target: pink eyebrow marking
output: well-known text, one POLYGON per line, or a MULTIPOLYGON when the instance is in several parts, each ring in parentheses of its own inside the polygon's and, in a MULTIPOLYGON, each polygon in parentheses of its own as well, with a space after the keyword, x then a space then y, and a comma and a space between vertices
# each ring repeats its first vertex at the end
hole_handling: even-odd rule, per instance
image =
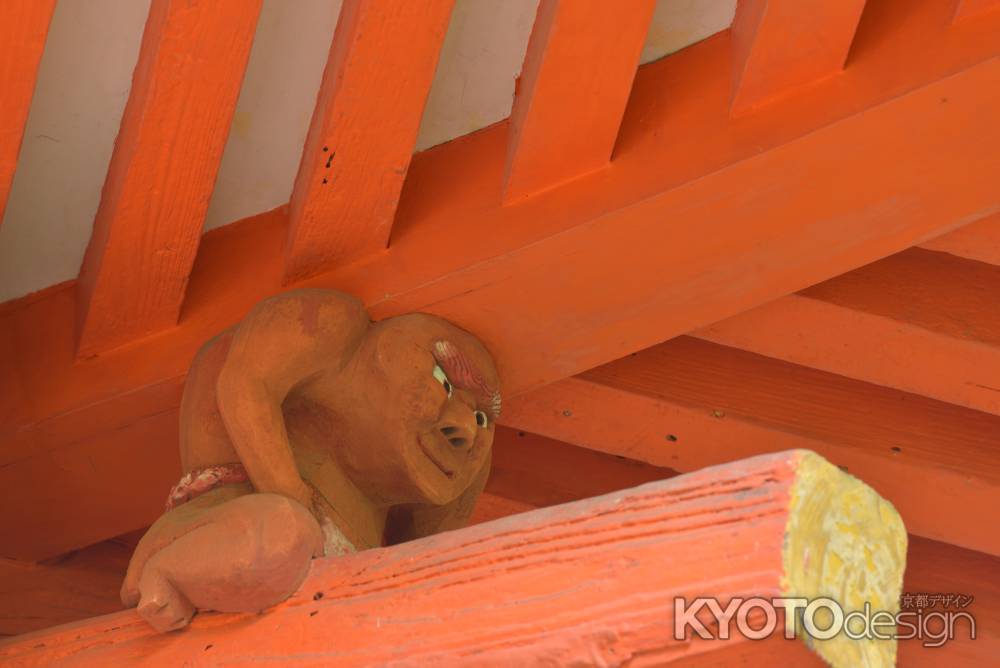
POLYGON ((476 394, 479 401, 489 409, 494 419, 499 418, 501 407, 501 396, 499 390, 488 383, 483 375, 471 359, 467 356, 456 346, 448 341, 443 340, 435 342, 432 353, 435 359, 445 372, 448 377, 457 387, 468 390, 476 394))

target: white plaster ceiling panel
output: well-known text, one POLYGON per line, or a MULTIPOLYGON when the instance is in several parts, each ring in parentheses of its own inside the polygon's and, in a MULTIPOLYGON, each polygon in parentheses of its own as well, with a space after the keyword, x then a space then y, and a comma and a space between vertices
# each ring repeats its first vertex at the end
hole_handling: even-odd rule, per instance
POLYGON ((512 106, 515 80, 520 72, 539 0, 457 0, 423 117, 416 145, 418 151, 488 126, 509 117, 512 106))
POLYGON ((727 28, 731 25, 735 14, 737 0, 658 0, 651 23, 650 29, 640 56, 640 63, 647 63, 691 45, 727 28))
POLYGON ((0 231, 0 301, 11 299, 76 277, 88 242, 104 179, 130 87, 150 0, 59 0, 51 22, 9 198, 0 231))
POLYGON ((214 191, 206 217, 205 229, 212 229, 278 207, 289 200, 341 6, 341 0, 264 0, 244 80, 214 191))
MULTIPOLYGON (((127 97, 150 0, 59 0, 49 33, 12 190, 0 234, 0 302, 76 277, 86 248, 111 152, 127 97)), ((289 199, 342 0, 264 0, 258 27, 205 226, 208 230, 279 206, 289 199)), ((457 0, 415 146, 421 150, 498 122, 510 115, 515 80, 519 73, 539 0, 457 0)), ((730 26, 737 0, 659 0, 641 57, 643 63, 660 58, 730 26)))

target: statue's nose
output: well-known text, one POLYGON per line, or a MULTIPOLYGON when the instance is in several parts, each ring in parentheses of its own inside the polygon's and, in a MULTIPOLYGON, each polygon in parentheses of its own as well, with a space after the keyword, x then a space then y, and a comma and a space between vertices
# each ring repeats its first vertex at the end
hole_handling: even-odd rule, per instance
POLYGON ((477 426, 474 412, 462 402, 453 400, 449 401, 442 417, 439 430, 448 442, 455 448, 470 448, 475 439, 477 426))
POLYGON ((461 448, 469 446, 473 439, 473 435, 466 430, 449 424, 440 428, 441 433, 443 434, 451 445, 457 448, 461 448))

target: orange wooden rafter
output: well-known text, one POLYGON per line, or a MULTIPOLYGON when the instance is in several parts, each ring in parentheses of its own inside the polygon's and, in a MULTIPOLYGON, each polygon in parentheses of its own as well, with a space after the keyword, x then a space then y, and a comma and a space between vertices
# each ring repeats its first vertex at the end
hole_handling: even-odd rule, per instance
MULTIPOLYGON (((700 653, 716 657, 730 645, 743 644, 747 656, 773 656, 772 647, 734 634, 729 642, 676 639, 672 631, 675 597, 779 596, 786 588, 785 541, 794 502, 790 499, 806 454, 789 452, 739 462, 606 495, 383 548, 313 562, 311 572, 296 594, 263 615, 199 614, 183 633, 159 636, 131 610, 30 634, 0 645, 0 659, 20 665, 120 665, 155 656, 157 663, 175 665, 198 659, 236 663, 259 661, 261 657, 344 666, 384 665, 401 661, 419 665, 525 665, 540 661, 558 665, 613 664, 628 656, 656 657, 658 664, 690 665, 700 653)), ((803 643, 781 640, 793 665, 815 665, 803 643)))
MULTIPOLYGON (((965 620, 958 623, 956 636, 939 647, 925 647, 926 637, 899 641, 898 665, 914 668, 936 668, 943 665, 990 665, 1000 651, 1000 637, 993 631, 1000 626, 1000 591, 995 574, 1000 568, 1000 558, 910 535, 903 591, 909 593, 961 593, 975 597, 972 604, 964 610, 975 616, 977 636, 971 640, 965 620)), ((20 614, 40 613, 54 620, 86 610, 91 616, 113 611, 125 561, 115 570, 106 566, 111 549, 110 561, 120 559, 117 547, 103 543, 97 555, 90 549, 56 565, 0 564, 0 577, 4 582, 4 610, 20 614), (66 595, 73 596, 73 610, 66 609, 66 595)), ((753 652, 745 644, 708 654, 703 664, 695 657, 689 658, 685 666, 716 666, 733 664, 766 667, 781 661, 793 666, 825 665, 814 656, 803 652, 797 643, 762 641, 751 645, 761 646, 753 652)), ((504 499, 486 492, 475 510, 486 521, 537 508, 533 503, 504 499)), ((550 493, 544 480, 535 485, 529 480, 526 485, 518 485, 516 491, 539 494, 549 499, 550 493)), ((601 470, 614 472, 627 471, 633 464, 608 457, 601 470)), ((543 450, 554 443, 528 435, 526 439, 543 450)), ((559 503, 578 500, 594 494, 570 495, 560 498, 559 503)), ((10 641, 25 648, 28 638, 17 638, 10 641)), ((17 621, 7 621, 4 626, 15 632, 17 621)), ((35 636, 50 635, 61 630, 51 629, 35 636)), ((225 627, 220 627, 220 636, 225 633, 225 627)), ((35 623, 35 618, 21 624, 35 623)), ((145 636, 140 625, 135 628, 145 636)))
POLYGON ((655 5, 654 0, 636 0, 626 3, 576 2, 565 0, 541 0, 529 42, 510 119, 510 131, 504 179, 506 200, 513 200, 603 166, 609 162, 655 5))
POLYGON ((477 503, 472 519, 474 523, 496 519, 515 513, 592 497, 676 476, 676 471, 574 445, 498 425, 495 434, 491 471, 484 494, 477 503))
POLYGON ((700 338, 799 364, 1000 415, 1000 266, 956 258, 950 255, 914 248, 694 332, 700 338))
MULTIPOLYGON (((501 427, 497 431, 491 476, 473 515, 473 522, 489 521, 516 513, 573 501, 676 475, 668 469, 652 467, 634 460, 577 447, 533 434, 501 427), (564 471, 573 471, 573 476, 563 475, 564 471)), ((942 665, 986 665, 1000 653, 1000 635, 993 630, 1000 628, 1000 582, 994 574, 1000 572, 999 557, 916 536, 910 533, 903 591, 911 593, 961 593, 975 597, 967 611, 975 616, 977 627, 976 639, 971 638, 963 620, 955 637, 940 647, 923 646, 926 639, 914 638, 899 642, 898 665, 916 668, 936 668, 942 665)), ((726 657, 711 655, 715 662, 706 662, 707 666, 731 665, 726 657)), ((773 662, 761 661, 754 665, 773 666, 773 662)))
POLYGON ((84 357, 101 352, 176 323, 197 249, 253 39, 262 0, 221 0, 217 2, 192 2, 185 0, 154 0, 151 6, 130 93, 111 160, 93 230, 79 277, 79 356, 84 357))
POLYGON ((996 265, 1000 265, 1000 212, 984 219, 964 226, 952 232, 922 243, 921 247, 930 250, 939 251, 980 262, 996 265))
POLYGON ((454 0, 367 2, 363 0, 344 0, 291 199, 290 225, 285 268, 286 280, 296 280, 386 248, 402 185, 407 171, 454 0))
POLYGON ((979 15, 989 11, 993 11, 1000 8, 1000 2, 997 0, 956 0, 955 5, 954 21, 960 21, 968 19, 973 19, 979 15))
MULTIPOLYGON (((474 522, 487 521, 534 509, 578 500, 674 475, 669 469, 652 467, 630 459, 581 448, 533 434, 499 427, 494 449, 493 469, 485 491, 477 504, 473 517, 474 522)), ((916 668, 936 668, 942 665, 986 665, 1000 653, 1000 636, 992 630, 1000 628, 1000 583, 994 574, 1000 572, 1000 558, 910 534, 903 591, 911 593, 937 593, 960 592, 974 597, 974 603, 965 610, 975 616, 977 627, 976 639, 971 638, 963 620, 955 637, 940 647, 923 646, 926 639, 914 638, 899 642, 898 665, 916 668)), ((774 666, 774 660, 789 659, 781 655, 774 657, 752 657, 757 663, 739 663, 739 650, 733 649, 735 657, 711 654, 705 666, 744 665, 774 666)), ((786 646, 776 650, 789 651, 786 646)))
POLYGON ((982 514, 968 512, 968 508, 993 509, 1000 489, 1000 462, 995 455, 1000 417, 987 414, 686 337, 679 338, 508 401, 503 422, 509 426, 684 472, 742 457, 789 448, 810 448, 861 478, 897 507, 911 533, 1000 556, 1000 536, 984 527, 982 514))
POLYGON ((56 0, 7 0, 0 4, 0 98, 0 224, 3 220, 6 202, 11 188, 23 134, 35 86, 37 73, 56 0))
MULTIPOLYGON (((936 229, 949 228, 994 210, 1000 197, 991 176, 1000 166, 1000 155, 987 153, 987 143, 1000 148, 1000 135, 993 131, 992 109, 1000 105, 1000 59, 820 130, 776 150, 730 165, 700 179, 591 217, 574 215, 575 225, 538 241, 484 258, 442 278, 378 291, 370 304, 375 317, 429 308, 477 333, 500 355, 502 370, 515 391, 535 387, 747 309, 906 248, 936 229), (942 135, 919 147, 911 140, 924 124, 937 122, 942 96, 954 102, 979 85, 990 92, 958 113, 984 133, 969 132, 969 125, 942 122, 942 135), (944 155, 962 161, 951 174, 934 169, 944 155), (921 200, 921 206, 894 206, 886 197, 921 200), (926 197, 928 178, 941 184, 940 197, 926 197), (910 169, 919 164, 935 170, 933 177, 910 169), (982 165, 990 173, 966 170, 968 164, 982 165), (815 188, 816 183, 837 183, 837 188, 815 188)), ((554 205, 575 196, 577 212, 583 202, 607 205, 608 182, 628 173, 646 182, 651 156, 621 156, 612 170, 595 175, 595 183, 573 182, 559 190, 567 194, 538 206, 558 222, 571 219, 554 205), (625 165, 645 165, 634 172, 625 165)), ((443 239, 440 246, 429 249, 414 236, 434 267, 468 251, 467 235, 443 239)), ((478 239, 502 245, 498 234, 483 234, 478 239)), ((359 280, 351 283, 364 293, 371 289, 359 280)))
POLYGON ((0 638, 26 633, 88 617, 115 612, 121 609, 119 592, 132 549, 109 540, 79 552, 72 553, 50 563, 36 564, 0 558, 0 638))
MULTIPOLYGON (((121 610, 119 591, 131 555, 139 539, 161 509, 166 488, 124 475, 117 479, 117 489, 104 491, 118 497, 120 490, 151 512, 142 522, 142 530, 93 544, 101 533, 76 534, 80 549, 41 565, 0 558, 0 638, 38 630, 60 624, 121 610)), ((603 453, 500 427, 497 431, 493 449, 492 470, 486 490, 477 503, 473 522, 478 523, 525 511, 612 492, 676 475, 673 471, 619 458, 603 453), (573 470, 573 476, 558 475, 565 470, 573 470)), ((115 462, 101 460, 99 455, 94 461, 96 467, 115 467, 115 462)), ((178 476, 180 471, 175 460, 168 467, 168 475, 178 476)), ((63 502, 69 507, 74 502, 68 496, 63 502)), ((94 526, 81 519, 82 526, 94 526)))
MULTIPOLYGON (((507 207, 499 206, 507 129, 500 125, 419 154, 410 169, 394 231, 393 250, 296 284, 343 289, 362 298, 377 318, 418 309, 448 317, 483 338, 499 360, 507 396, 571 375, 830 278, 996 211, 998 195, 991 176, 1000 170, 1000 142, 991 112, 1000 94, 1000 44, 988 37, 1000 24, 994 15, 952 26, 944 0, 919 3, 885 0, 856 39, 857 56, 850 70, 735 123, 728 115, 729 38, 723 33, 639 70, 621 131, 614 165, 507 207), (935 41, 933 54, 915 47, 935 41), (897 11, 907 11, 905 24, 893 19, 897 11)), ((79 364, 73 354, 74 292, 63 288, 0 312, 0 335, 8 337, 10 368, 2 395, 0 477, 23 492, 25 512, 0 512, 0 543, 24 555, 59 548, 57 535, 28 532, 22 540, 16 526, 58 524, 43 486, 24 483, 33 475, 63 476, 51 463, 72 457, 79 468, 105 447, 128 450, 128 434, 142 436, 150 458, 176 457, 176 442, 147 435, 178 406, 180 385, 196 349, 210 337, 239 320, 254 303, 282 289, 282 244, 287 234, 285 212, 275 211, 210 233, 202 242, 187 294, 184 323, 164 333, 79 364)), ((114 500, 86 501, 101 519, 116 523, 114 500)))
POLYGON ((740 113, 780 95, 839 71, 843 68, 866 0, 842 0, 811 2, 799 0, 739 0, 731 30, 733 45, 733 81, 732 106, 734 113, 740 113))
MULTIPOLYGON (((607 493, 675 475, 672 471, 502 427, 497 430, 490 480, 474 511, 473 523, 488 521, 514 514, 607 493), (572 477, 561 474, 572 470, 572 477)), ((0 635, 23 633, 114 611, 118 608, 118 589, 138 533, 122 539, 106 541, 46 566, 0 560, 0 608, 9 614, 0 625, 0 635)), ((961 592, 976 597, 970 609, 979 624, 976 641, 961 633, 941 647, 923 647, 921 639, 899 642, 899 665, 918 667, 962 664, 985 665, 999 650, 1000 638, 989 631, 1000 626, 1000 589, 992 576, 1000 566, 999 558, 910 535, 904 586, 905 592, 961 592)), ((148 495, 150 490, 135 489, 137 496, 148 495)))

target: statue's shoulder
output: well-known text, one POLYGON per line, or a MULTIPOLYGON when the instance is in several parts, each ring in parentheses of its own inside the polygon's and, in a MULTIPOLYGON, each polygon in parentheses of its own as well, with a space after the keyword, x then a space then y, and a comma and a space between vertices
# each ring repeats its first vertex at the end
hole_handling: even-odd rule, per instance
POLYGON ((371 320, 362 302, 351 294, 334 290, 313 288, 300 288, 280 293, 259 302, 236 327, 240 328, 266 326, 283 329, 287 327, 300 328, 307 334, 366 328, 371 320))
POLYGON ((298 288, 274 295, 259 302, 250 312, 247 317, 251 317, 259 313, 292 311, 320 307, 320 308, 338 310, 348 313, 366 313, 364 305, 359 299, 350 294, 336 290, 316 288, 298 288))

